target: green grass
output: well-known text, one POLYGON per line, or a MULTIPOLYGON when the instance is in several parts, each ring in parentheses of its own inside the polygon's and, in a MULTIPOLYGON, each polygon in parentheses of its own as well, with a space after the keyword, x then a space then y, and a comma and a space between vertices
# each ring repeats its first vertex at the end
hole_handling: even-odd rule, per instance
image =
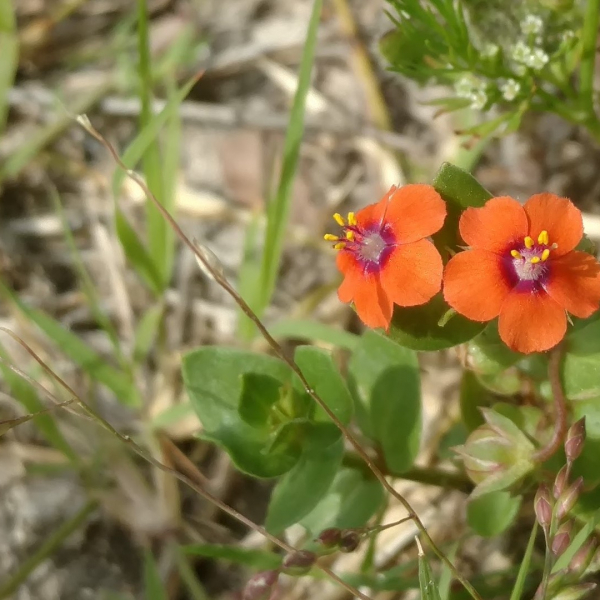
POLYGON ((15 16, 13 10, 11 0, 0 0, 0 57, 2 57, 0 61, 0 132, 2 132, 6 123, 6 119, 8 110, 8 91, 12 86, 18 63, 18 48, 19 44, 15 16))

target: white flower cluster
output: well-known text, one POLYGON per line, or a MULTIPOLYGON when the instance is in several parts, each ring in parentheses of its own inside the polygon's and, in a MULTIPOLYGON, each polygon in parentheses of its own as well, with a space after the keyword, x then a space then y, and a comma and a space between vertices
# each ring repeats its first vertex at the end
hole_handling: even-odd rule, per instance
POLYGON ((486 83, 473 77, 465 76, 456 82, 455 86, 455 90, 458 97, 470 100, 472 109, 480 110, 484 108, 488 100, 486 89, 486 83))
POLYGON ((543 20, 538 15, 528 14, 523 20, 520 25, 522 33, 526 35, 537 35, 541 33, 543 29, 543 20))
POLYGON ((514 61, 520 65, 531 68, 535 70, 540 70, 549 62, 549 57, 543 49, 538 47, 531 47, 521 40, 513 46, 511 55, 514 61))
POLYGON ((504 99, 509 102, 515 99, 518 94, 520 90, 520 83, 513 79, 509 79, 500 86, 500 90, 504 99))

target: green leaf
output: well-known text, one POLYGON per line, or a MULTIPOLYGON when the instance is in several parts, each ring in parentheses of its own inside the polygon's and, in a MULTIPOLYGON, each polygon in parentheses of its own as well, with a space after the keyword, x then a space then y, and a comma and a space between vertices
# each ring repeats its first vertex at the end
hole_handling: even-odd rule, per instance
POLYGON ((415 352, 397 345, 375 331, 367 331, 362 337, 359 345, 353 354, 349 366, 349 378, 355 390, 357 416, 365 433, 380 444, 387 466, 392 473, 399 474, 409 469, 413 464, 419 449, 421 432, 420 379, 418 362, 415 352))
POLYGON ((89 374, 92 379, 104 385, 112 391, 120 402, 129 406, 139 406, 140 398, 133 382, 128 375, 116 369, 107 363, 106 358, 100 356, 74 334, 65 328, 57 321, 43 312, 27 305, 15 294, 0 282, 0 289, 31 322, 35 323, 60 350, 71 360, 89 374))
POLYGON ((437 294, 426 304, 419 306, 406 308, 395 307, 388 335, 391 340, 407 348, 422 351, 435 351, 453 347, 468 341, 473 338, 483 330, 486 324, 470 321, 458 314, 453 316, 443 328, 439 323, 449 309, 441 294, 437 294))
POLYGON ((354 350, 359 340, 359 336, 336 327, 312 320, 304 319, 283 319, 275 323, 268 330, 274 338, 288 338, 313 341, 318 342, 324 342, 343 349, 354 350))
POLYGON ((305 451, 295 466, 281 478, 275 487, 269 505, 265 524, 268 531, 276 535, 281 533, 286 528, 298 522, 310 512, 320 501, 330 487, 340 466, 345 448, 342 439, 338 439, 334 444, 319 452, 305 451))
POLYGON ((523 557, 515 583, 511 593, 510 600, 521 600, 522 594, 523 594, 526 580, 530 567, 538 529, 538 524, 535 520, 525 553, 523 557))
POLYGON ((514 521, 518 513, 523 498, 519 496, 513 496, 504 490, 483 495, 470 501, 467 506, 467 521, 471 528, 479 535, 483 537, 492 537, 498 535, 506 530, 514 521))
POLYGON ((593 319, 587 324, 581 323, 578 329, 574 330, 567 338, 567 352, 564 358, 562 368, 562 377, 565 393, 569 399, 574 400, 584 399, 600 395, 600 320, 593 319))
POLYGON ((225 560, 233 563, 251 567, 258 570, 274 569, 280 566, 282 559, 273 553, 261 550, 251 549, 235 546, 212 544, 190 544, 180 548, 188 555, 225 560))
POLYGON ((421 600, 441 600, 438 588, 433 576, 429 562, 422 550, 419 543, 418 563, 419 579, 419 585, 421 593, 421 600))
POLYGON ((482 406, 490 406, 493 400, 493 396, 480 382, 477 376, 471 371, 466 370, 463 373, 460 386, 460 404, 462 420, 470 432, 483 424, 484 420, 478 408, 482 406))
MULTIPOLYGON (((343 424, 347 425, 351 420, 353 413, 352 399, 343 379, 333 361, 329 352, 312 346, 299 346, 296 350, 294 357, 295 361, 309 384, 328 407, 343 424)), ((322 408, 317 406, 314 417, 318 421, 330 422, 330 419, 322 408)))
MULTIPOLYGON (((216 443, 226 450, 237 468, 256 477, 275 477, 288 471, 298 460, 300 451, 296 444, 286 448, 281 446, 273 447, 273 436, 270 431, 255 429, 242 420, 239 413, 239 403, 242 391, 243 374, 250 373, 270 376, 284 384, 291 385, 293 372, 282 361, 266 356, 230 348, 214 347, 203 347, 184 355, 182 367, 184 383, 195 411, 204 427, 203 437, 216 443), (270 446, 274 452, 267 452, 270 446)), ((298 433, 305 425, 297 423, 298 433)))
MULTIPOLYGON (((242 377, 242 389, 239 404, 239 413, 241 418, 249 425, 255 428, 260 429, 267 427, 272 408, 281 398, 281 394, 285 392, 280 381, 270 376, 257 373, 245 373, 242 377)), ((288 393, 292 394, 292 388, 288 388, 288 393)))
POLYGON ((13 9, 11 0, 5 0, 0 7, 0 56, 3 58, 0 61, 0 133, 4 130, 8 108, 8 90, 12 87, 16 71, 18 66, 19 50, 19 39, 15 15, 13 9))
POLYGON ((586 440, 581 454, 574 465, 573 473, 573 477, 583 476, 586 483, 586 487, 590 488, 600 483, 600 471, 598 468, 598 458, 600 451, 600 395, 599 397, 576 401, 571 403, 572 415, 573 422, 585 416, 586 436, 586 440))
POLYGON ((470 207, 482 207, 493 195, 487 190, 471 175, 467 172, 451 164, 446 162, 441 167, 435 177, 433 183, 434 188, 440 193, 446 202, 451 202, 462 209, 470 207))
POLYGON ((291 203, 293 183, 295 178, 304 128, 304 118, 306 99, 310 86, 312 67, 316 50, 318 30, 323 0, 314 0, 312 12, 310 19, 301 61, 297 88, 290 113, 290 118, 284 142, 283 158, 279 183, 275 197, 269 203, 267 214, 267 226, 262 265, 261 288, 262 292, 261 305, 263 309, 268 305, 274 289, 280 262, 291 203))
POLYGON ((301 520, 301 524, 313 535, 317 535, 323 530, 331 527, 344 528, 355 528, 364 526, 368 521, 381 507, 385 499, 385 494, 381 485, 377 480, 356 469, 350 468, 343 468, 337 473, 330 489, 313 510, 301 520))
POLYGON ((157 564, 152 555, 151 551, 147 549, 144 552, 144 588, 145 592, 144 597, 148 600, 168 600, 168 594, 164 584, 161 579, 157 564))
POLYGON ((500 373, 518 362, 523 356, 510 350, 499 337, 497 322, 492 322, 478 335, 470 341, 468 348, 469 364, 476 373, 486 375, 492 375, 500 373))
POLYGON ((138 363, 144 361, 150 353, 162 321, 164 310, 164 304, 160 302, 146 309, 139 321, 136 327, 135 334, 133 355, 134 361, 138 363))

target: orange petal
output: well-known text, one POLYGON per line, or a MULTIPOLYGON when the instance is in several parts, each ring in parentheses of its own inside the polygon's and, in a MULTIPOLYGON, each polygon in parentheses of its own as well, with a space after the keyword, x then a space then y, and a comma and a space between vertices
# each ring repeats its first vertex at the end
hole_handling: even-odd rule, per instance
POLYGON ((423 304, 430 300, 436 293, 440 291, 443 267, 442 260, 439 253, 433 244, 428 240, 423 239, 412 243, 400 245, 393 250, 380 274, 382 287, 394 303, 400 306, 413 306, 423 304))
POLYGON ((338 296, 341 302, 348 303, 352 301, 355 295, 355 291, 363 282, 363 275, 361 266, 355 258, 353 254, 347 251, 341 250, 337 253, 336 261, 337 267, 344 276, 344 278, 338 290, 338 296))
POLYGON ((372 274, 364 277, 361 285, 354 289, 354 306, 359 317, 364 324, 371 328, 388 328, 391 320, 393 310, 393 306, 392 302, 383 289, 378 276, 372 274))
POLYGON ((553 299, 570 313, 581 318, 586 318, 592 315, 599 308, 600 302, 600 265, 594 257, 586 253, 574 251, 550 262, 550 275, 546 287, 547 292, 553 299))
POLYGON ((389 203, 386 196, 387 209, 385 213, 385 221, 391 224, 398 243, 407 244, 427 237, 438 231, 443 225, 446 215, 446 206, 440 195, 432 186, 423 184, 410 184, 395 190, 389 195, 389 203))
POLYGON ((509 196, 491 198, 482 208, 467 208, 461 216, 459 226, 461 237, 470 247, 497 252, 505 252, 513 243, 521 242, 528 233, 528 224, 527 217, 523 208, 517 201, 509 196))
POLYGON ((501 338, 508 347, 515 351, 523 353, 542 352, 550 349, 560 342, 566 332, 567 319, 565 310, 551 297, 544 291, 536 293, 512 291, 508 296, 501 309, 499 320, 499 333, 501 338))
POLYGON ((371 204, 356 212, 356 218, 359 226, 364 228, 369 226, 374 222, 380 222, 385 214, 388 206, 390 197, 395 193, 398 188, 396 186, 392 186, 388 192, 376 203, 371 204))
POLYGON ((502 270, 500 257, 492 252, 476 249, 462 252, 455 255, 447 264, 444 274, 444 296, 447 303, 459 313, 472 320, 479 321, 488 321, 498 316, 504 302, 511 290, 510 286, 502 270))
POLYGON ((529 220, 529 235, 536 241, 541 231, 548 231, 550 244, 556 243, 559 247, 552 252, 553 256, 561 256, 571 251, 577 246, 583 235, 583 223, 581 213, 570 200, 548 193, 541 193, 530 197, 525 204, 524 208, 529 220))

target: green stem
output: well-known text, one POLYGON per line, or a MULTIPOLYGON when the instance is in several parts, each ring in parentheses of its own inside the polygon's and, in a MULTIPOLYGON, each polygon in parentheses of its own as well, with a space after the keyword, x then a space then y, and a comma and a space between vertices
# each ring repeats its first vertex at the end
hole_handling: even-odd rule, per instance
POLYGON ((581 108, 590 116, 594 115, 594 85, 595 63, 596 47, 600 17, 600 0, 588 0, 584 20, 584 24, 582 32, 582 55, 580 69, 580 96, 581 108))
POLYGON ((17 572, 5 583, 0 588, 0 599, 9 598, 25 581, 38 565, 48 558, 56 549, 62 545, 64 541, 84 523, 87 518, 95 509, 98 504, 94 501, 88 501, 70 520, 64 523, 43 543, 39 549, 22 564, 17 572))

